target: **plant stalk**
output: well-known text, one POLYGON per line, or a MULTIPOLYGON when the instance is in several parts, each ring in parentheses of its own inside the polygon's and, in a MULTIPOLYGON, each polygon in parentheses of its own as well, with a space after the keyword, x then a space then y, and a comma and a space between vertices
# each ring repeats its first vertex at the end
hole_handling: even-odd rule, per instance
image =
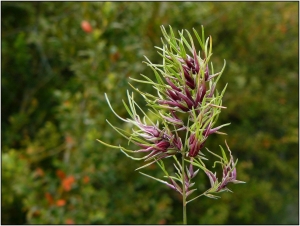
POLYGON ((185 180, 185 165, 184 167, 185 160, 184 162, 185 157, 185 153, 183 153, 182 156, 182 185, 183 185, 182 189, 183 205, 183 224, 185 225, 187 224, 186 207, 186 197, 185 180))

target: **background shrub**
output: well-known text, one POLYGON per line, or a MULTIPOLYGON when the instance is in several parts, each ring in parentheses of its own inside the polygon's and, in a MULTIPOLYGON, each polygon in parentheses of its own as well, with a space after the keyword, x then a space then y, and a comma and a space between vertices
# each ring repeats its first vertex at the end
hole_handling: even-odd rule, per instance
MULTIPOLYGON (((239 159, 238 178, 248 183, 234 188, 234 194, 224 193, 219 201, 203 198, 188 205, 188 218, 190 224, 298 224, 298 134, 298 48, 298 2, 1 2, 2 48, 1 88, 2 164, 2 224, 172 224, 181 223, 181 199, 175 192, 156 182, 143 177, 133 170, 140 164, 128 160, 122 153, 108 148, 96 142, 97 137, 115 144, 127 142, 106 125, 105 119, 109 119, 115 126, 128 128, 110 112, 103 94, 108 94, 115 110, 123 117, 127 115, 120 102, 128 88, 129 77, 138 78, 141 73, 153 78, 152 71, 142 63, 144 54, 154 63, 161 60, 154 47, 161 45, 160 39, 162 35, 159 26, 172 26, 174 30, 200 28, 203 24, 207 35, 212 35, 214 54, 212 58, 216 71, 222 67, 224 58, 228 62, 218 89, 229 83, 224 99, 225 110, 221 114, 220 123, 232 122, 223 131, 228 133, 227 142, 239 159), (83 20, 91 24, 92 32, 85 31, 80 27, 83 20)), ((225 142, 223 137, 213 135, 206 144, 213 151, 225 142)), ((207 187, 210 181, 203 175, 198 176, 199 191, 207 187)), ((160 171, 153 165, 150 175, 159 176, 160 171)), ((151 87, 138 84, 139 88, 151 93, 151 87)), ((142 105, 141 99, 136 100, 142 105)))

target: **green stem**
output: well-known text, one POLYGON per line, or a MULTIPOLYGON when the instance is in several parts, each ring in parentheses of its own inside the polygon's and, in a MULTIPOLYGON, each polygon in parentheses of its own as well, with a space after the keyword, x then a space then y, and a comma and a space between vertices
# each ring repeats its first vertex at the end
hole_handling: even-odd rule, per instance
POLYGON ((183 224, 185 225, 187 224, 186 207, 186 197, 185 180, 185 168, 184 164, 185 162, 184 160, 185 156, 183 155, 185 155, 183 152, 182 157, 182 187, 183 185, 182 189, 183 205, 183 224))

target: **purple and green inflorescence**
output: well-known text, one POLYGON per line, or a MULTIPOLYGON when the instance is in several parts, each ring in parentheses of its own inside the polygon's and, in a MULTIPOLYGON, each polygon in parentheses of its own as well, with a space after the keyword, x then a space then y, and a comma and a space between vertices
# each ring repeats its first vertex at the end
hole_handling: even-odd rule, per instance
POLYGON ((131 132, 116 127, 107 122, 121 135, 137 146, 137 150, 129 150, 124 147, 111 145, 99 140, 102 144, 121 150, 124 154, 134 160, 143 160, 147 163, 136 170, 141 169, 155 163, 162 169, 166 179, 162 180, 143 173, 142 174, 165 184, 179 193, 183 196, 183 206, 203 195, 212 198, 219 198, 215 194, 224 191, 230 191, 227 187, 227 183, 245 183, 236 179, 237 175, 236 169, 237 159, 235 162, 226 141, 226 146, 229 153, 229 159, 221 145, 221 155, 216 154, 205 147, 206 140, 212 134, 226 134, 218 131, 231 123, 215 126, 221 110, 225 108, 222 104, 222 98, 225 92, 227 84, 220 93, 215 88, 224 70, 226 62, 220 72, 215 73, 212 63, 208 64, 212 55, 212 37, 204 39, 204 30, 202 26, 201 38, 195 29, 193 29, 194 34, 200 46, 201 52, 196 50, 192 36, 189 32, 179 31, 179 37, 175 37, 171 26, 169 35, 162 25, 162 32, 164 37, 162 49, 156 46, 162 59, 162 65, 154 64, 146 57, 146 64, 152 68, 155 76, 155 81, 144 75, 142 80, 130 78, 136 82, 150 84, 157 92, 156 96, 141 91, 130 84, 132 88, 144 98, 148 106, 147 113, 134 101, 134 96, 127 91, 128 103, 122 101, 130 117, 125 120, 115 113, 106 95, 107 102, 115 115, 122 120, 133 125, 131 132), (189 200, 186 199, 198 189, 190 189, 194 185, 192 181, 200 169, 208 176, 211 186, 207 191, 189 200), (216 164, 220 164, 223 170, 222 178, 219 182, 216 172, 209 170, 204 162, 209 162, 204 152, 211 154, 219 159, 213 163, 213 169, 216 164), (176 172, 173 176, 166 169, 163 161, 167 158, 173 158, 176 172), (128 153, 143 153, 135 157, 128 153), (138 114, 137 110, 143 114, 142 120, 138 114), (181 155, 181 162, 176 158, 181 155), (154 117, 157 122, 152 122, 154 117))

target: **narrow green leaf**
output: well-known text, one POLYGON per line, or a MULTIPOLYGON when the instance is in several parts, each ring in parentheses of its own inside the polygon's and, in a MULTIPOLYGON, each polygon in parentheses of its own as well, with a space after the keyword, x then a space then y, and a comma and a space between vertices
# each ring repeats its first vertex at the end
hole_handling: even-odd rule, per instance
POLYGON ((218 73, 220 73, 215 82, 216 83, 217 83, 221 76, 226 66, 226 61, 224 58, 224 64, 221 71, 218 73))
POLYGON ((136 171, 140 169, 144 168, 158 161, 156 160, 158 159, 155 160, 151 162, 136 169, 134 170, 136 171))
POLYGON ((108 98, 106 93, 105 92, 105 97, 109 106, 111 110, 117 117, 123 121, 128 122, 128 121, 119 116, 113 109, 108 98))
POLYGON ((193 165, 198 167, 204 171, 207 171, 207 169, 200 164, 195 162, 192 162, 186 159, 185 160, 185 161, 191 163, 193 165))
POLYGON ((96 139, 97 141, 104 145, 112 148, 119 149, 120 147, 121 146, 116 146, 108 144, 98 139, 96 139))
POLYGON ((145 157, 138 158, 131 156, 121 149, 119 150, 126 155, 128 157, 134 160, 139 161, 145 159, 145 157))
POLYGON ((197 38, 200 45, 203 50, 204 50, 204 45, 200 37, 195 29, 193 28, 194 33, 196 37, 197 38))
POLYGON ((140 172, 139 173, 141 174, 152 179, 162 183, 165 184, 169 184, 169 183, 163 180, 156 178, 144 173, 140 172))
POLYGON ((203 194, 206 196, 213 199, 217 199, 221 197, 210 194, 203 194))
POLYGON ((122 101, 124 106, 126 110, 131 117, 132 118, 134 118, 134 116, 131 111, 123 99, 122 101))
POLYGON ((221 159, 222 161, 222 157, 221 157, 213 152, 212 152, 207 148, 205 149, 213 155, 221 159))
POLYGON ((224 164, 228 164, 228 160, 224 150, 221 145, 219 145, 221 149, 224 162, 226 163, 224 164))

